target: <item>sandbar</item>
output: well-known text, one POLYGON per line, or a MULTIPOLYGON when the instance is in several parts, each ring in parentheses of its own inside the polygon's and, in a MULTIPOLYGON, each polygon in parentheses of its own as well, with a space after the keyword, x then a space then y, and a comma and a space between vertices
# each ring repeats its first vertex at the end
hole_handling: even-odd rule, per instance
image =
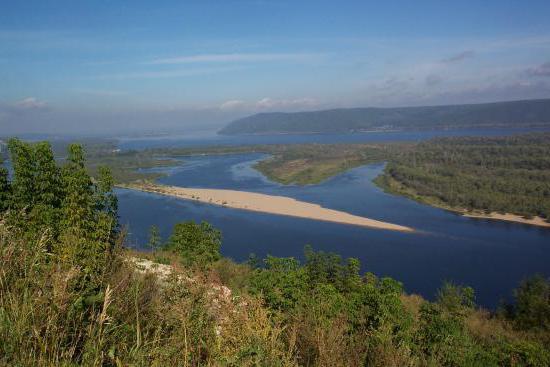
POLYGON ((345 224, 381 229, 405 232, 414 232, 412 228, 359 216, 336 210, 325 208, 317 204, 300 201, 289 197, 268 195, 259 193, 233 190, 189 188, 148 183, 121 185, 121 187, 160 194, 187 200, 193 200, 210 204, 233 208, 265 213, 303 218, 345 224))

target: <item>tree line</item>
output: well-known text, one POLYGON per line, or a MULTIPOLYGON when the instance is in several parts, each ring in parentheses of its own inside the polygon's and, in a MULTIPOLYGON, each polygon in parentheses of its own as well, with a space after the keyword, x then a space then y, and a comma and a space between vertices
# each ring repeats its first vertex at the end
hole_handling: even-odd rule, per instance
POLYGON ((550 133, 521 135, 509 137, 465 137, 439 138, 419 144, 414 149, 395 154, 385 169, 385 176, 378 180, 382 185, 418 199, 460 209, 519 214, 527 217, 538 216, 550 219, 550 133), (392 180, 400 184, 401 188, 392 184, 392 180))

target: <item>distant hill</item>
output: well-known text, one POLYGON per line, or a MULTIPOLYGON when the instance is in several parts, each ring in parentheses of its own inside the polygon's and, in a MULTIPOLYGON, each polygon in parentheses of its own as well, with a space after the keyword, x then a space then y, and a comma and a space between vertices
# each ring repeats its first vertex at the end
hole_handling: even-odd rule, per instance
POLYGON ((358 132, 370 130, 435 130, 453 128, 476 128, 527 127, 550 126, 550 99, 542 99, 478 104, 388 108, 351 108, 304 112, 285 113, 279 112, 257 114, 233 121, 218 132, 227 135, 245 134, 294 133, 339 133, 358 132))

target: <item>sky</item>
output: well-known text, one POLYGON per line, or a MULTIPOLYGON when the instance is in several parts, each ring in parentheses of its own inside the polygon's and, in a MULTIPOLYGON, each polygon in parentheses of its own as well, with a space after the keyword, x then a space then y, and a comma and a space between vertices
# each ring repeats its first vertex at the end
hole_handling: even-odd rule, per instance
POLYGON ((212 1, 68 0, 0 0, 0 134, 43 133, 127 134, 176 132, 181 133, 217 129, 233 119, 260 112, 313 110, 346 107, 380 107, 477 103, 519 99, 550 98, 550 0, 421 1, 227 0, 212 1))

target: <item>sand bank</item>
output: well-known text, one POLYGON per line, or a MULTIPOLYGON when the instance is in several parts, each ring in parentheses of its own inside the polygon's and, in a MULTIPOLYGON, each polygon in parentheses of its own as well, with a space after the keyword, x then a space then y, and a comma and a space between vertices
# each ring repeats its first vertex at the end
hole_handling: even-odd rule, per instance
POLYGON ((487 214, 479 214, 475 213, 463 212, 462 215, 466 217, 476 218, 489 219, 501 220, 526 224, 545 227, 550 227, 550 223, 545 221, 542 217, 534 217, 530 219, 527 219, 521 216, 507 213, 506 214, 502 214, 494 212, 487 214))
POLYGON ((317 204, 299 201, 289 197, 277 196, 241 191, 217 189, 207 189, 187 188, 146 183, 126 185, 122 187, 160 194, 188 200, 194 200, 206 203, 234 208, 266 213, 289 216, 360 226, 390 230, 409 232, 415 231, 408 227, 376 220, 322 207, 317 204))

